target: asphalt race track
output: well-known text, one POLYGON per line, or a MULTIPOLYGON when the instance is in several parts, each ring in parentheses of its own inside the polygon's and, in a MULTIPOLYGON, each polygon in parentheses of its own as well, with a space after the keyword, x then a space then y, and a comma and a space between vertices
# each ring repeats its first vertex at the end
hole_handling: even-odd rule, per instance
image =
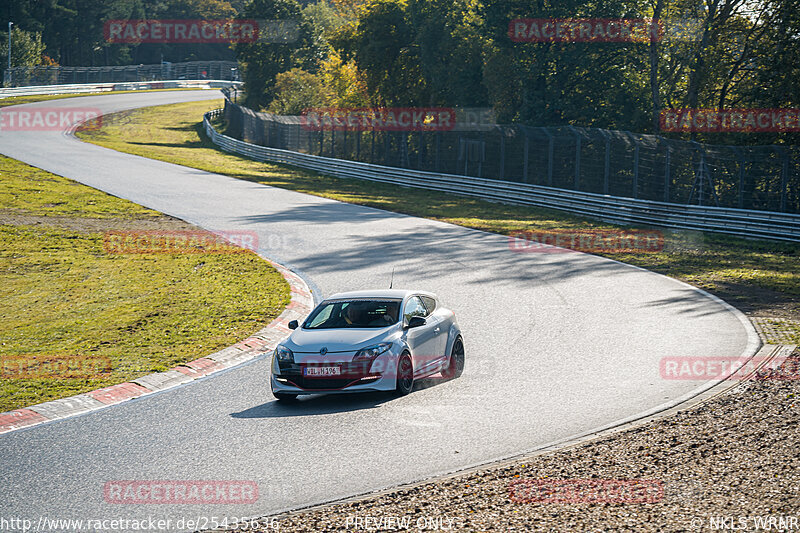
MULTIPOLYGON (((753 354, 759 342, 741 315, 711 297, 669 278, 595 256, 577 253, 512 253, 507 238, 437 222, 347 204, 120 153, 81 142, 61 132, 4 132, 0 132, 0 153, 212 230, 250 230, 259 233, 260 253, 297 269, 322 296, 345 290, 388 287, 390 272, 395 268, 394 287, 433 290, 455 311, 466 336, 467 368, 461 379, 435 383, 399 400, 387 395, 312 397, 292 406, 277 405, 268 389, 266 357, 191 384, 84 415, 0 435, 0 517, 101 519, 106 518, 170 518, 173 530, 179 518, 259 516, 409 482, 514 455, 648 411, 696 390, 702 382, 661 379, 658 362, 666 356, 735 356, 753 354), (115 480, 254 480, 258 485, 259 501, 245 505, 124 505, 104 503, 103 484, 115 480)), ((88 97, 42 102, 45 107, 95 106, 107 113, 137 107, 220 97, 217 91, 172 91, 88 97)))

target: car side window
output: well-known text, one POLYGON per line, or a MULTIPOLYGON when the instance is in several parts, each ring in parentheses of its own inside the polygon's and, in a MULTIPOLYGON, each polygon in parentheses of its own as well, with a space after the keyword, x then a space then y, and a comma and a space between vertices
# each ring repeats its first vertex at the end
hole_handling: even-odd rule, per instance
POLYGON ((428 316, 434 312, 436 308, 436 303, 435 299, 427 296, 422 296, 420 297, 427 310, 426 316, 428 316))
POLYGON ((410 298, 406 304, 404 315, 406 321, 415 316, 419 316, 423 317, 427 316, 427 311, 420 298, 416 296, 410 298))

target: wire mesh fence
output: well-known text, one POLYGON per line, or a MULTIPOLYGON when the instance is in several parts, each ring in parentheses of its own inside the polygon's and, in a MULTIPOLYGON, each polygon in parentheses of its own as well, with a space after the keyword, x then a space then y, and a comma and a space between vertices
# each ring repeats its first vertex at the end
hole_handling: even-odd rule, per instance
POLYGON ((311 154, 401 168, 526 183, 563 189, 679 204, 712 206, 792 213, 800 213, 800 146, 723 146, 668 139, 658 136, 580 127, 539 127, 487 124, 456 126, 447 131, 388 131, 340 128, 312 130, 305 126, 302 117, 255 112, 226 99, 224 113, 227 135, 253 144, 311 154))
POLYGON ((4 87, 10 87, 65 84, 131 82, 190 79, 195 80, 203 79, 239 81, 238 63, 231 61, 193 61, 178 63, 165 62, 161 64, 85 67, 47 66, 23 67, 13 67, 4 71, 4 87))

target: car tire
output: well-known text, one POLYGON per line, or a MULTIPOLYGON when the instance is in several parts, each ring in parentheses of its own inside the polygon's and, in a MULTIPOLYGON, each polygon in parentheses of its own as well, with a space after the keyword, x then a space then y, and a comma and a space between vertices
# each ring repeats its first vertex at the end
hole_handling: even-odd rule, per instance
POLYGON ((297 400, 297 395, 288 393, 279 393, 273 392, 273 394, 278 401, 286 403, 293 402, 297 400))
POLYGON ((460 377, 463 373, 465 361, 465 354, 463 342, 461 338, 457 337, 452 346, 448 366, 442 370, 442 376, 446 379, 454 379, 460 377))
POLYGON ((407 353, 403 353, 398 361, 397 368, 396 386, 395 393, 399 396, 404 396, 408 394, 412 391, 414 383, 413 370, 413 366, 410 355, 407 353))

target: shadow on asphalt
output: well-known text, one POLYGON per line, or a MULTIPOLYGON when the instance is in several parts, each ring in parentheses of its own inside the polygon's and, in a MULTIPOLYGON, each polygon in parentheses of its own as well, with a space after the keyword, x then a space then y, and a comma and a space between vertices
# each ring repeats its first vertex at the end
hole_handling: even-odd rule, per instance
POLYGON ((664 298, 650 302, 647 306, 643 305, 642 307, 652 306, 653 307, 659 307, 674 306, 679 308, 679 313, 684 314, 691 314, 697 316, 708 316, 720 312, 720 308, 724 309, 724 307, 714 300, 705 296, 698 291, 688 288, 680 291, 679 295, 669 298, 664 298))
MULTIPOLYGON (((625 264, 590 254, 535 246, 518 248, 509 237, 452 225, 430 226, 402 231, 394 230, 394 223, 407 215, 342 203, 331 202, 296 206, 273 213, 237 217, 237 221, 244 224, 287 223, 306 225, 346 224, 354 228, 349 241, 338 250, 317 250, 309 246, 307 255, 292 261, 293 265, 308 272, 350 272, 380 264, 396 266, 395 279, 408 286, 415 285, 421 271, 427 276, 452 276, 454 269, 470 273, 469 285, 482 285, 486 283, 527 286, 562 283, 589 274, 600 277, 614 277, 623 288, 626 276, 639 276, 640 270, 625 264), (376 232, 374 228, 356 229, 357 224, 384 222, 382 231, 376 232)), ((675 287, 682 293, 677 297, 653 301, 647 304, 656 307, 674 306, 681 308, 681 312, 703 315, 726 313, 728 309, 698 292, 675 287)))
MULTIPOLYGON (((300 396, 296 402, 279 402, 275 400, 238 412, 229 415, 233 418, 242 418, 246 419, 259 418, 277 418, 311 416, 316 416, 376 408, 382 404, 392 401, 400 401, 404 400, 390 392, 370 392, 368 393, 340 394, 316 394, 305 396, 300 396)), ((416 381, 412 395, 417 391, 429 388, 448 381, 440 378, 429 378, 416 381)))

